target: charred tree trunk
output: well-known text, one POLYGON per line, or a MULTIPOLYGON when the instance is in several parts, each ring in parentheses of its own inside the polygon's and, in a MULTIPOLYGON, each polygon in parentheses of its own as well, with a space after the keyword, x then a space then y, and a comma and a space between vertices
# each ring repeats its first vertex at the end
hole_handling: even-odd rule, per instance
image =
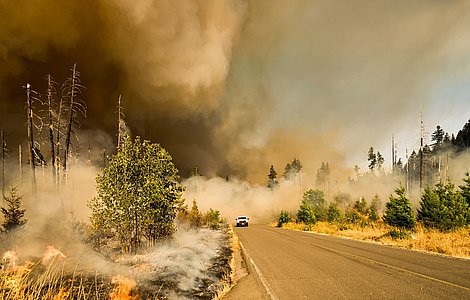
POLYGON ((1 148, 2 166, 2 200, 4 203, 5 195, 5 156, 6 146, 4 134, 4 133, 3 129, 1 132, 1 148))
POLYGON ((60 100, 58 113, 57 118, 56 139, 55 146, 56 157, 55 155, 55 170, 57 181, 58 183, 60 179, 59 175, 60 171, 60 154, 61 146, 60 142, 61 134, 61 121, 63 106, 63 98, 60 99, 60 100))
POLYGON ((75 109, 74 110, 75 103, 77 84, 77 77, 76 64, 73 65, 72 73, 69 94, 69 115, 67 120, 66 133, 65 146, 65 150, 63 164, 63 169, 66 177, 67 167, 67 163, 69 152, 71 140, 72 123, 73 121, 75 109))
POLYGON ((55 156, 56 150, 55 152, 55 147, 53 131, 53 114, 52 110, 53 102, 53 84, 50 73, 47 77, 47 92, 48 110, 48 114, 49 120, 48 120, 50 147, 52 148, 50 149, 51 155, 51 169, 53 180, 54 185, 56 184, 56 180, 55 161, 56 160, 55 156))
POLYGON ((23 177, 22 160, 22 148, 21 144, 19 144, 18 148, 18 152, 19 168, 20 185, 21 187, 23 184, 23 177))
POLYGON ((36 191, 36 186, 35 163, 34 143, 33 130, 33 115, 32 104, 31 85, 27 82, 26 87, 27 100, 26 98, 27 106, 27 116, 28 138, 28 144, 30 160, 31 180, 33 193, 37 192, 36 191))

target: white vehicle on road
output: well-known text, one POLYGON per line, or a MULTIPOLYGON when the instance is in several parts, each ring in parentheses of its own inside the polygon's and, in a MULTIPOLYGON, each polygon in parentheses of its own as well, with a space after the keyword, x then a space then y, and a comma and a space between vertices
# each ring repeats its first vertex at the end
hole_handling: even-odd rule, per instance
POLYGON ((236 221, 236 227, 248 227, 249 223, 249 218, 246 216, 239 216, 235 219, 236 221))

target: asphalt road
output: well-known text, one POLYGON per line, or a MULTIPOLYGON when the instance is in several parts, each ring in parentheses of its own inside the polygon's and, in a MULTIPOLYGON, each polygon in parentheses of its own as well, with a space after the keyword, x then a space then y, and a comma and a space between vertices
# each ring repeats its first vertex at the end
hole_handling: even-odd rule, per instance
POLYGON ((241 280, 224 299, 228 300, 237 299, 470 299, 470 260, 452 258, 369 243, 304 232, 292 231, 260 225, 251 225, 247 228, 235 228, 241 242, 250 275, 241 280))

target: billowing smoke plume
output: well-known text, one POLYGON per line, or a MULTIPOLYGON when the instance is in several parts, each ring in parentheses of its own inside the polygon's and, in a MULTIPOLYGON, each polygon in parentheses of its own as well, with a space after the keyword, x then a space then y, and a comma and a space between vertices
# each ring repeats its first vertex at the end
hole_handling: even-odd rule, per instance
POLYGON ((470 19, 465 14, 469 5, 464 2, 428 2, 326 1, 203 1, 191 0, 175 1, 69 1, 63 3, 47 0, 0 1, 0 116, 11 145, 24 140, 24 92, 21 87, 27 82, 42 93, 46 84, 42 78, 50 72, 61 83, 74 62, 78 63, 88 105, 88 119, 82 122, 85 129, 105 131, 108 136, 97 145, 90 139, 91 147, 109 147, 102 142, 115 140, 117 99, 121 93, 128 124, 134 134, 159 142, 171 152, 183 175, 196 164, 206 176, 233 174, 257 182, 264 181, 270 164, 280 168, 295 155, 313 170, 324 160, 340 169, 360 164, 364 168, 368 146, 376 146, 388 160, 391 133, 395 133, 401 157, 405 158, 405 149, 417 148, 420 109, 424 113, 429 131, 439 123, 447 132, 455 133, 468 119, 468 110, 462 109, 468 98, 469 64, 470 43, 464 38, 468 33, 470 19))

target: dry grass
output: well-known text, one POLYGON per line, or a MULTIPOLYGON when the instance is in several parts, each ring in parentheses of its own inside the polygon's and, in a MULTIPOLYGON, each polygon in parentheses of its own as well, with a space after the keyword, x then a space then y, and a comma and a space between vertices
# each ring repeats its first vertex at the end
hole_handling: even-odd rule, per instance
POLYGON ((63 264, 56 262, 51 262, 44 266, 40 261, 35 263, 27 261, 22 265, 9 267, 0 271, 0 299, 10 300, 19 299, 31 300, 36 299, 102 299, 104 295, 109 295, 109 283, 105 284, 102 280, 96 277, 86 277, 79 273, 75 274, 67 274, 63 269, 63 264))
POLYGON ((360 240, 377 242, 383 244, 396 246, 409 249, 428 251, 463 258, 470 258, 470 227, 463 228, 452 232, 441 232, 437 230, 425 229, 421 226, 418 226, 408 239, 394 239, 387 234, 394 228, 387 225, 382 222, 377 222, 367 226, 362 227, 354 224, 333 224, 326 222, 318 222, 313 225, 305 225, 291 222, 283 225, 283 228, 294 230, 309 231, 336 236, 345 237, 360 240))
MULTIPOLYGON (((58 250, 50 245, 42 258, 37 257, 31 258, 20 264, 15 250, 11 250, 4 253, 3 257, 0 261, 0 299, 10 300, 17 299, 27 300, 44 299, 52 299, 56 300, 67 299, 139 299, 131 295, 135 294, 135 282, 122 276, 115 276, 112 280, 107 276, 101 275, 96 272, 88 270, 78 270, 77 265, 74 267, 66 264, 67 258, 58 250)), ((73 259, 67 262, 73 262, 73 259)))
POLYGON ((230 245, 232 250, 230 260, 229 259, 230 273, 225 275, 221 280, 222 286, 217 292, 215 296, 211 300, 219 300, 221 299, 230 292, 237 280, 236 277, 236 271, 237 273, 235 254, 237 253, 239 246, 238 236, 234 233, 232 224, 229 225, 228 233, 230 237, 230 245))

